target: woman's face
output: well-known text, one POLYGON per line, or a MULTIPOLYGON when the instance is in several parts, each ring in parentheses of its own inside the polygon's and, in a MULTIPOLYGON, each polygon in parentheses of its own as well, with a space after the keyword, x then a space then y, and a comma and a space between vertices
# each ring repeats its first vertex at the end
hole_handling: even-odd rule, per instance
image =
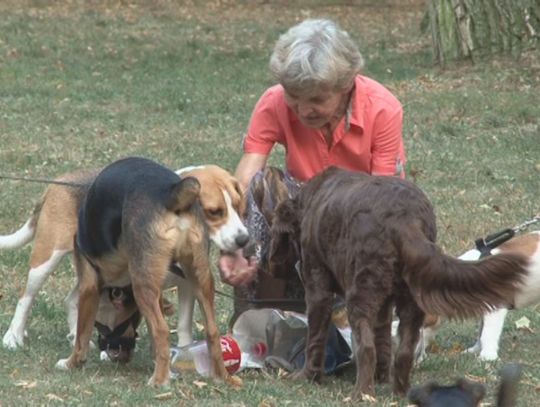
POLYGON ((304 125, 311 128, 320 128, 329 123, 332 117, 341 114, 338 110, 340 109, 343 99, 348 92, 330 91, 321 90, 307 95, 297 95, 285 90, 285 100, 287 104, 295 113, 304 125))

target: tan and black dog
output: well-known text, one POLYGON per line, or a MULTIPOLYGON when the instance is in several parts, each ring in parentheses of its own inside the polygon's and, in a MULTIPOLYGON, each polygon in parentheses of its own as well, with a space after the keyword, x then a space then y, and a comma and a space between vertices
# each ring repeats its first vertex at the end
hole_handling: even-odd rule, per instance
MULTIPOLYGON (((33 302, 47 279, 65 256, 73 251, 73 242, 77 229, 77 214, 89 187, 99 170, 74 172, 57 178, 55 182, 65 183, 69 185, 52 184, 48 186, 32 215, 20 229, 9 235, 0 236, 0 249, 19 248, 34 240, 26 286, 19 300, 9 327, 3 338, 3 346, 9 349, 14 349, 23 346, 26 335, 26 327, 33 302)), ((211 240, 221 250, 234 251, 246 243, 248 239, 248 233, 240 218, 244 210, 244 202, 242 192, 236 179, 226 170, 213 164, 194 167, 186 167, 175 173, 197 178, 201 186, 200 200, 211 240)), ((192 342, 192 323, 194 295, 188 281, 170 272, 165 283, 167 287, 177 286, 179 306, 177 332, 179 347, 192 342)), ((67 338, 74 341, 77 319, 77 290, 73 289, 66 298, 66 305, 70 330, 67 338)), ((108 337, 123 335, 111 321, 117 317, 102 312, 103 319, 97 318, 103 325, 107 325, 113 334, 108 337)), ((111 351, 110 358, 114 360, 120 354, 108 344, 106 348, 111 351)), ((103 307, 110 307, 111 303, 105 303, 103 307)))
POLYGON ((227 372, 223 362, 214 306, 214 284, 208 258, 209 240, 208 230, 199 200, 200 184, 194 177, 181 178, 172 171, 150 160, 131 157, 114 162, 101 171, 90 187, 80 209, 74 251, 75 265, 78 277, 79 296, 77 330, 74 349, 70 357, 56 362, 59 369, 70 369, 82 366, 85 362, 98 309, 100 293, 107 287, 123 287, 131 284, 135 301, 147 324, 152 339, 155 364, 154 372, 149 381, 149 385, 166 385, 169 381, 169 330, 161 310, 161 291, 171 263, 181 263, 185 276, 192 284, 205 319, 207 341, 212 365, 213 376, 234 384, 239 384, 227 372))

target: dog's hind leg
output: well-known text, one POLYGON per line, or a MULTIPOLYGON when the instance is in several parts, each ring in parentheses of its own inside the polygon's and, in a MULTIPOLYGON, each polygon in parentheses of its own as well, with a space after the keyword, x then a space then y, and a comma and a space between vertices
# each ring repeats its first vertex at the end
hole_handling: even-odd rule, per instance
MULTIPOLYGON (((372 400, 375 395, 375 386, 374 381, 377 362, 377 350, 375 342, 375 334, 373 329, 378 313, 386 302, 389 293, 385 293, 375 280, 379 273, 371 273, 369 267, 365 267, 360 271, 354 274, 354 280, 349 282, 346 294, 347 310, 352 332, 357 346, 354 350, 357 369, 355 386, 352 397, 357 400, 372 400)), ((389 327, 384 326, 378 334, 387 333, 389 337, 383 342, 391 340, 389 327)), ((379 369, 385 364, 383 355, 379 369)), ((383 345, 382 341, 379 346, 383 345)))
POLYGON ((79 288, 77 283, 70 291, 66 297, 64 301, 65 306, 67 314, 67 319, 69 328, 69 332, 67 336, 68 341, 69 341, 73 347, 74 345, 76 334, 77 324, 78 306, 78 302, 79 288))
POLYGON ((165 386, 169 384, 170 376, 170 366, 169 329, 161 310, 160 301, 161 288, 164 278, 164 274, 168 269, 169 264, 168 259, 158 260, 154 260, 152 267, 147 267, 141 259, 130 259, 129 267, 131 276, 134 297, 142 316, 145 318, 152 341, 154 353, 155 367, 152 375, 147 384, 153 386, 165 386))
POLYGON ((74 347, 71 356, 67 359, 62 359, 57 362, 56 367, 65 370, 82 366, 86 361, 90 341, 99 305, 99 292, 98 275, 95 269, 79 253, 75 252, 75 263, 78 276, 79 296, 78 309, 77 330, 74 347))
POLYGON ((410 292, 404 284, 398 291, 396 298, 396 312, 399 319, 398 333, 399 337, 399 344, 396 353, 394 363, 394 378, 393 389, 394 393, 400 396, 404 396, 407 392, 410 386, 410 373, 413 366, 414 358, 414 352, 420 336, 420 330, 423 324, 425 314, 418 306, 414 300, 410 292))
POLYGON ((193 340, 192 325, 194 308, 195 294, 195 289, 192 282, 188 278, 184 278, 181 283, 177 287, 178 307, 179 305, 177 327, 178 346, 181 347, 190 344, 193 340))
POLYGON ((61 259, 71 250, 50 250, 48 255, 44 254, 45 250, 41 250, 36 244, 32 253, 31 262, 31 269, 29 270, 27 282, 24 292, 18 302, 15 313, 13 317, 8 330, 3 337, 3 346, 10 349, 15 349, 23 345, 25 334, 25 330, 30 311, 36 296, 42 287, 47 278, 57 267, 61 259))
POLYGON ((480 350, 479 359, 486 361, 493 361, 498 359, 499 340, 503 329, 504 323, 508 310, 504 308, 501 308, 484 315, 479 341, 480 341, 480 350))
POLYGON ((215 291, 213 278, 209 266, 203 266, 203 268, 199 268, 195 275, 197 280, 196 287, 196 296, 201 310, 204 316, 207 343, 212 363, 213 376, 220 379, 230 384, 238 386, 242 384, 238 378, 231 377, 225 367, 222 355, 220 336, 216 321, 215 306, 215 291))
POLYGON ((305 284, 305 295, 307 308, 308 326, 308 330, 306 342, 306 354, 304 367, 298 372, 292 375, 293 379, 304 378, 315 381, 320 381, 323 374, 325 358, 325 347, 327 340, 332 308, 334 293, 332 289, 334 285, 331 272, 318 266, 314 265, 310 259, 303 258, 301 267, 302 271, 303 280, 305 284))
POLYGON ((375 328, 375 337, 376 357, 377 361, 376 365, 375 378, 379 383, 387 383, 389 380, 392 355, 392 345, 391 330, 393 310, 393 301, 389 298, 383 305, 379 311, 377 321, 375 328))

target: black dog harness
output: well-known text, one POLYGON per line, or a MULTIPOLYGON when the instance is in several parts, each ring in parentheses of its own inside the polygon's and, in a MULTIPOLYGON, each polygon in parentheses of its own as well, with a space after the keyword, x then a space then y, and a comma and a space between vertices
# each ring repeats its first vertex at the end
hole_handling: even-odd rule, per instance
MULTIPOLYGON (((136 339, 138 336, 136 329, 140 323, 141 317, 139 310, 137 309, 130 317, 112 330, 107 326, 97 321, 94 324, 99 334, 98 341, 99 349, 102 351, 127 349, 130 350, 134 348, 136 343, 136 339), (135 333, 134 337, 121 337, 125 333, 129 326, 132 326, 135 333)), ((124 287, 108 287, 109 293, 109 298, 111 302, 116 299, 124 297, 122 301, 124 305, 128 305, 134 302, 134 298, 131 285, 124 287)))
MULTIPOLYGON (((130 317, 112 330, 107 326, 97 321, 93 324, 99 332, 98 343, 100 351, 127 349, 130 350, 135 348, 136 342, 136 338, 138 338, 137 328, 140 323, 141 315, 138 308, 130 317), (135 334, 134 337, 122 337, 130 325, 133 329, 135 334)), ((106 287, 109 292, 108 298, 111 302, 115 300, 123 297, 123 306, 130 305, 135 301, 133 293, 132 286, 129 285, 124 287, 106 287)), ((169 271, 177 275, 182 278, 185 278, 185 273, 177 263, 170 263, 169 271)), ((100 269, 85 256, 95 270, 99 275, 100 269)))

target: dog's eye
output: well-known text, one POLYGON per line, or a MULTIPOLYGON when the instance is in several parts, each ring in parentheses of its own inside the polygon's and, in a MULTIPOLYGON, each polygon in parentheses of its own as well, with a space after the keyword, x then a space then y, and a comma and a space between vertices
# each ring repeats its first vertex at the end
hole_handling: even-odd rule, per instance
POLYGON ((223 209, 219 208, 215 208, 217 209, 209 209, 206 211, 209 216, 215 218, 222 217, 224 213, 223 209))

